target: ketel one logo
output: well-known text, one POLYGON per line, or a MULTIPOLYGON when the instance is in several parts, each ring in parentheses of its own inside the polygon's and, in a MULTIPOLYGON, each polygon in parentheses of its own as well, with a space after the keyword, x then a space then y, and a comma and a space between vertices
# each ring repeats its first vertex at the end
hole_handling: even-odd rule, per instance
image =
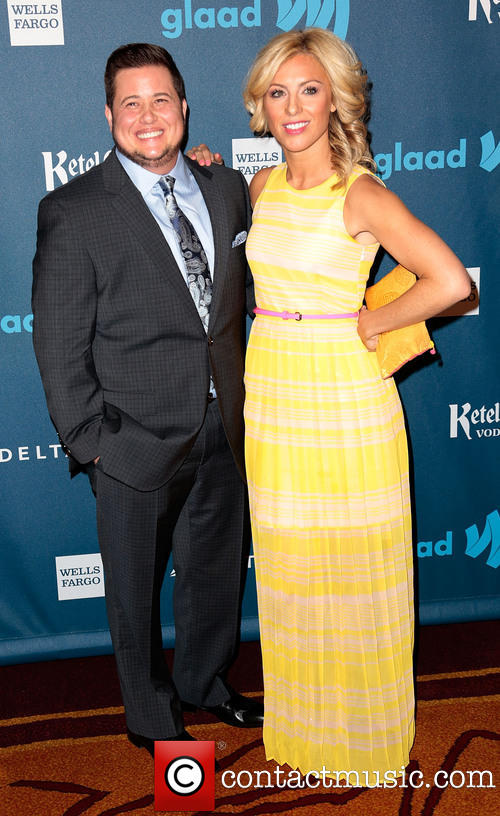
POLYGON ((471 402, 466 402, 460 406, 459 404, 449 404, 450 412, 450 438, 458 438, 460 428, 463 432, 469 441, 475 438, 500 438, 500 401, 489 407, 484 405, 479 408, 472 409, 471 402))
POLYGON ((349 19, 350 4, 348 0, 278 0, 277 27, 285 31, 289 31, 300 23, 306 27, 314 26, 327 29, 335 15, 334 33, 342 39, 346 37, 349 19), (306 14, 305 23, 301 21, 306 14))

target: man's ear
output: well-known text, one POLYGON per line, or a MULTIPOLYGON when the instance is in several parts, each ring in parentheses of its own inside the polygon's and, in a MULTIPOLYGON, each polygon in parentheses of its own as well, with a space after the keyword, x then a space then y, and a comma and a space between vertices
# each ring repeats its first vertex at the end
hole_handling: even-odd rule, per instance
POLYGON ((113 119, 111 110, 107 104, 105 106, 105 114, 108 124, 110 130, 112 133, 112 129, 113 119))

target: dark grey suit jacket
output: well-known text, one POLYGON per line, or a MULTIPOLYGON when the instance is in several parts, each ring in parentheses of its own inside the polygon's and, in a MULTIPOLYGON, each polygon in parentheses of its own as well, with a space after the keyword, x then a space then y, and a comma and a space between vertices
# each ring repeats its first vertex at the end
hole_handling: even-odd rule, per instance
POLYGON ((208 206, 215 244, 214 281, 208 338, 182 275, 156 221, 113 152, 105 162, 45 197, 39 207, 37 249, 33 266, 33 340, 50 414, 61 440, 72 458, 83 465, 100 455, 100 465, 107 474, 139 490, 153 490, 167 481, 184 460, 204 420, 212 370, 224 427, 240 472, 244 474, 243 429, 245 314, 254 307, 253 289, 245 258, 245 241, 233 246, 234 238, 249 229, 251 214, 246 182, 240 174, 226 167, 201 168, 195 162, 188 162, 208 206))

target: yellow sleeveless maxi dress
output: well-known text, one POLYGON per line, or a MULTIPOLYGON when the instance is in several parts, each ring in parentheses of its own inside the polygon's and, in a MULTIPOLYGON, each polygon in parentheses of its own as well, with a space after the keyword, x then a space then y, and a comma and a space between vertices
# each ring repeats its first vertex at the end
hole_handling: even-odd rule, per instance
MULTIPOLYGON (((384 773, 400 774, 407 764, 414 736, 413 652, 413 578, 407 444, 401 404, 393 379, 382 380, 375 353, 367 352, 356 331, 357 318, 298 320, 256 315, 252 326, 246 358, 246 461, 251 511, 264 674, 264 743, 267 757, 305 773, 326 769, 332 777, 345 778, 346 772, 358 772, 361 785, 382 782, 384 773)), ((336 176, 311 189, 296 190, 287 183, 285 164, 274 167, 255 207, 246 250, 255 282, 257 306, 268 310, 321 314, 353 313, 362 306, 367 277, 379 244, 361 245, 348 236, 343 220, 343 207, 348 188, 366 169, 355 167, 344 190, 331 192, 336 176)))

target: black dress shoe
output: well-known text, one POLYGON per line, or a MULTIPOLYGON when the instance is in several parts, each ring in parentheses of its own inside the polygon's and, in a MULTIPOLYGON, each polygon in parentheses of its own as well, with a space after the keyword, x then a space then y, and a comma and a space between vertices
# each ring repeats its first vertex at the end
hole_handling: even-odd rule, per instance
POLYGON ((233 692, 228 700, 216 706, 200 706, 201 710, 209 712, 223 722, 232 726, 243 728, 249 728, 262 727, 264 716, 264 708, 262 703, 251 698, 247 698, 235 692, 233 692))
MULTIPOLYGON (((141 735, 136 734, 127 729, 127 736, 130 742, 135 746, 140 748, 144 748, 149 752, 152 757, 154 757, 154 744, 155 740, 141 735)), ((172 741, 192 741, 196 739, 185 730, 183 730, 180 734, 172 737, 166 737, 161 740, 172 741)))
POLYGON ((127 736, 130 742, 136 747, 141 748, 145 748, 150 754, 154 759, 154 740, 150 738, 140 735, 134 733, 127 729, 127 736))
MULTIPOLYGON (((132 744, 139 748, 144 747, 154 759, 154 746, 155 740, 134 733, 127 729, 127 737, 132 744)), ((196 741, 196 739, 184 729, 179 735, 171 737, 167 737, 160 741, 196 741)), ((220 771, 220 766, 216 758, 215 761, 215 772, 220 771)))

